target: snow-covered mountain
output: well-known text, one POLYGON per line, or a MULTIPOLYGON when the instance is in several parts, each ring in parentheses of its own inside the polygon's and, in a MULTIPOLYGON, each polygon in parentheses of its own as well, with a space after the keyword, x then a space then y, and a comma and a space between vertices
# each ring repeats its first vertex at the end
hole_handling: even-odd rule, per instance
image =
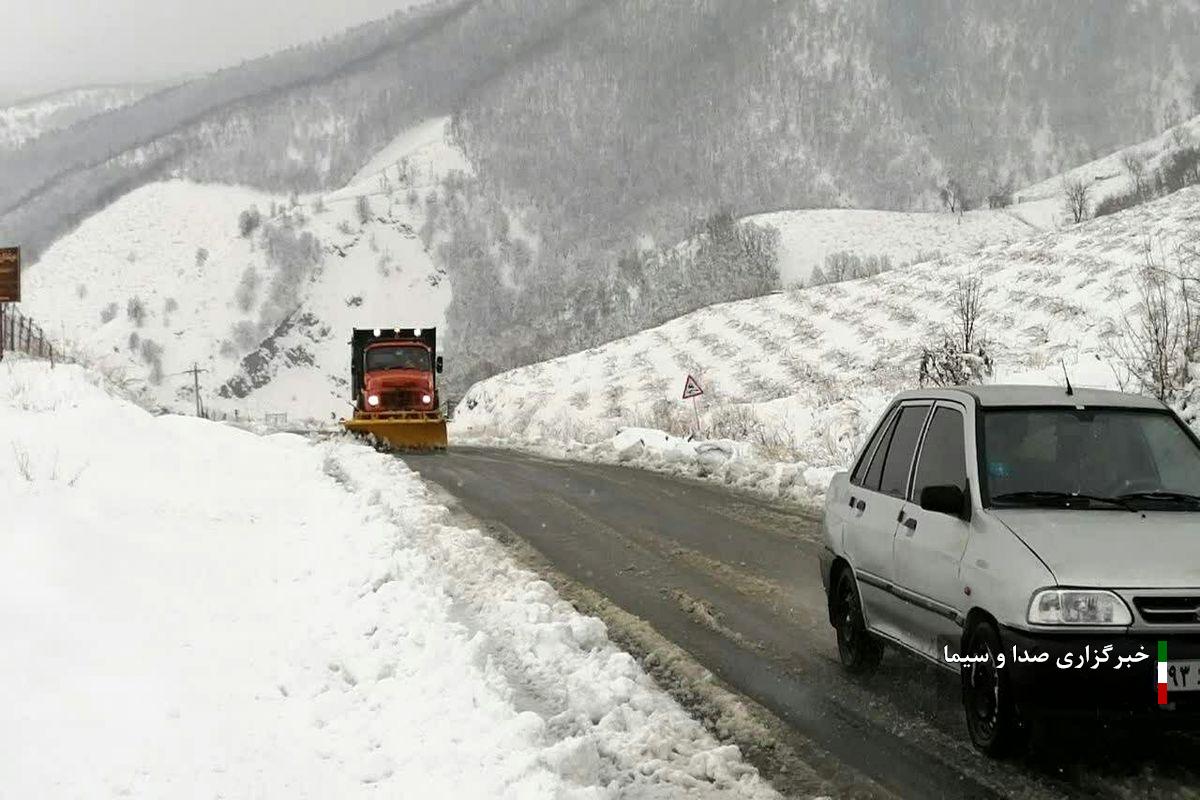
POLYGON ((75 88, 16 102, 0 109, 0 150, 17 148, 46 133, 64 129, 90 117, 126 106, 139 100, 155 88, 151 85, 122 85, 75 88))
POLYGON ((443 326, 451 287, 430 253, 437 243, 425 230, 425 196, 448 172, 469 172, 469 163, 446 139, 447 120, 439 117, 405 132, 361 169, 348 186, 326 194, 278 196, 241 187, 170 180, 138 188, 90 218, 56 244, 26 274, 22 308, 107 371, 126 376, 166 408, 189 409, 194 404, 192 376, 181 374, 195 365, 201 367, 202 399, 210 410, 243 416, 282 412, 292 418, 325 418, 346 411, 349 396, 347 342, 351 327, 443 326))
POLYGON ((1137 383, 1117 353, 1126 329, 1121 321, 1138 303, 1137 276, 1151 241, 1160 257, 1189 234, 1200 211, 1200 186, 1144 205, 1074 226, 857 280, 713 306, 627 338, 572 355, 507 372, 474 385, 455 410, 458 436, 500 437, 523 443, 603 442, 624 426, 684 433, 693 427, 691 404, 680 400, 686 375, 697 377, 705 393, 698 401, 705 435, 750 443, 777 460, 830 469, 844 466, 891 394, 917 384, 921 347, 937 344, 953 313, 955 282, 971 274, 982 280, 983 311, 978 324, 995 363, 995 380, 1062 385, 1064 364, 1075 385, 1136 389, 1137 383))

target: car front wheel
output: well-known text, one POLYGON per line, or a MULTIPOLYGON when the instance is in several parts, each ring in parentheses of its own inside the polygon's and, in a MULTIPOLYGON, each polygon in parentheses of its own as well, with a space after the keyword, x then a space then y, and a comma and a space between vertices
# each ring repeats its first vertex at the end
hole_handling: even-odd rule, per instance
POLYGON ((964 656, 981 658, 981 660, 963 665, 961 670, 963 703, 969 735, 976 748, 989 755, 998 757, 1011 754, 1019 748, 1024 738, 1024 730, 1018 717, 1010 686, 1003 668, 996 668, 997 657, 1001 652, 1001 644, 998 633, 992 622, 981 620, 974 623, 965 636, 964 656))
POLYGON ((883 644, 867 630, 855 578, 850 568, 842 569, 830 598, 832 605, 831 614, 836 632, 839 658, 844 668, 850 673, 866 675, 874 672, 881 661, 883 644))

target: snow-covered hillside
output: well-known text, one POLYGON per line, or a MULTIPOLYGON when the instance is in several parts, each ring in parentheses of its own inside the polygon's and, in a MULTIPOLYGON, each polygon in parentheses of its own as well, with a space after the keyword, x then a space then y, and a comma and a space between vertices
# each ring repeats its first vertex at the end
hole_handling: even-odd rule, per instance
POLYGON ((72 89, 18 102, 0 109, 0 150, 17 148, 46 133, 68 127, 89 117, 128 105, 142 98, 155 87, 148 85, 126 85, 72 89))
POLYGON ((773 226, 780 232, 779 253, 780 278, 785 287, 808 282, 815 268, 822 267, 830 253, 845 252, 864 258, 873 256, 889 258, 894 268, 934 254, 947 255, 974 250, 984 245, 1011 242, 1038 232, 1038 228, 1005 210, 977 209, 962 215, 930 212, 905 212, 847 209, 817 209, 774 212, 747 217, 746 221, 773 226))
POLYGON ((971 252, 983 246, 1009 243, 1070 224, 1063 194, 1064 180, 1081 180, 1090 186, 1089 207, 1108 197, 1131 190, 1131 179, 1121 160, 1131 152, 1143 158, 1149 177, 1172 148, 1200 143, 1200 115, 1148 140, 1125 148, 1013 192, 1013 206, 1001 209, 980 208, 961 215, 944 212, 902 212, 855 209, 807 209, 773 212, 746 217, 746 221, 773 226, 780 232, 779 265, 783 286, 807 283, 815 268, 823 266, 828 255, 843 251, 863 258, 888 256, 893 268, 937 255, 945 256, 971 252))
POLYGON ((1077 385, 1117 388, 1128 376, 1112 353, 1122 316, 1138 302, 1135 279, 1149 240, 1168 252, 1173 241, 1193 230, 1200 207, 1200 188, 1192 188, 1122 213, 1004 245, 996 245, 864 279, 713 306, 605 346, 506 373, 474 385, 455 411, 458 437, 503 437, 515 443, 562 446, 571 442, 594 443, 608 452, 629 446, 657 450, 656 461, 708 459, 706 470, 720 474, 722 464, 741 455, 736 447, 680 448, 660 435, 635 436, 636 442, 609 443, 616 430, 628 426, 683 432, 692 426, 692 408, 680 400, 686 374, 694 374, 706 392, 699 402, 706 436, 739 440, 768 460, 793 462, 789 471, 727 475, 727 479, 770 483, 772 491, 807 500, 820 490, 830 471, 844 466, 892 393, 917 384, 920 347, 936 344, 950 317, 956 280, 972 272, 983 280, 984 305, 980 326, 996 361, 996 380, 1062 385, 1062 361, 1077 385))
POLYGON ((407 131, 359 173, 351 185, 323 196, 275 197, 245 188, 174 180, 148 185, 124 196, 55 244, 24 276, 23 309, 105 369, 144 383, 151 399, 171 409, 187 409, 194 404, 191 377, 180 373, 199 363, 205 406, 219 413, 259 416, 268 413, 329 420, 331 414, 344 413, 349 402, 347 344, 351 327, 442 326, 451 291, 421 235, 425 195, 447 171, 470 169, 462 154, 446 142, 444 117, 407 131), (245 236, 239 226, 241 215, 255 207, 262 222, 245 236))
POLYGON ((1165 155, 1175 148, 1200 144, 1200 116, 1196 116, 1148 140, 1131 145, 1015 192, 1012 213, 1034 226, 1047 229, 1063 226, 1070 223, 1063 195, 1064 180, 1079 180, 1090 187, 1089 200, 1090 207, 1109 197, 1130 191, 1132 187, 1130 175, 1122 162, 1126 155, 1133 154, 1144 160, 1147 178, 1160 166, 1165 155))
POLYGON ((731 746, 720 746, 608 638, 603 622, 578 614, 543 581, 517 566, 493 539, 456 527, 404 463, 349 441, 316 442, 287 434, 259 437, 233 427, 182 416, 154 416, 110 394, 96 376, 78 367, 8 359, 0 367, 0 469, 5 519, 0 534, 0 781, 5 797, 42 798, 93 796, 173 797, 654 798, 768 798, 776 796, 731 746))

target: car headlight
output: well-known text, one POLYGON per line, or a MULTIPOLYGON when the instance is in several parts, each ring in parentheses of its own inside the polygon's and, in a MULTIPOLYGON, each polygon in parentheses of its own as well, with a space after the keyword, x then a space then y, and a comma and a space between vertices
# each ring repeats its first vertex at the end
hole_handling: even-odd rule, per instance
POLYGON ((428 404, 432 402, 432 399, 430 395, 426 394, 427 395, 422 395, 421 399, 423 404, 428 404))
POLYGON ((376 395, 369 395, 367 398, 368 405, 373 406, 378 406, 380 402, 380 398, 376 395))
POLYGON ((1102 590, 1046 589, 1035 593, 1031 600, 1028 613, 1028 623, 1040 625, 1126 626, 1133 624, 1132 614, 1123 600, 1112 592, 1102 590))

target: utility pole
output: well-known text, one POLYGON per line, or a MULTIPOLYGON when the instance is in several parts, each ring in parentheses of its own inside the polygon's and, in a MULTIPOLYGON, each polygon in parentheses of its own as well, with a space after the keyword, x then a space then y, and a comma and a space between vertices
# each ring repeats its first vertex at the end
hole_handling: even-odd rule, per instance
POLYGON ((196 416, 202 416, 202 408, 200 395, 199 378, 199 373, 209 371, 198 367, 198 363, 194 363, 193 368, 184 372, 192 374, 194 381, 194 388, 196 407, 196 416))

